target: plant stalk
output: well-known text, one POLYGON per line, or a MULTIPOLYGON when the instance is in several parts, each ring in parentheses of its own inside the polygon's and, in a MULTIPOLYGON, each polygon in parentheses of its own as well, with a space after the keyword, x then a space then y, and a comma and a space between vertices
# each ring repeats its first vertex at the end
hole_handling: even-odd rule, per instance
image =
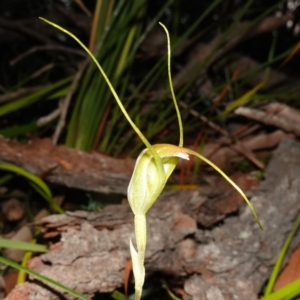
POLYGON ((138 264, 137 268, 133 268, 134 275, 135 279, 135 300, 139 300, 141 299, 142 289, 144 284, 145 274, 144 261, 145 257, 146 243, 146 234, 147 230, 146 221, 146 215, 140 214, 136 214, 134 220, 135 231, 137 248, 138 260, 138 264))

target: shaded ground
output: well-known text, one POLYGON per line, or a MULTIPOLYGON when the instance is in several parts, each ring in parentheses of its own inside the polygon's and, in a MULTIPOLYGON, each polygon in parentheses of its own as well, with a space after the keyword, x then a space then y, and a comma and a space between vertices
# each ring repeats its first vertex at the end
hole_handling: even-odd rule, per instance
MULTIPOLYGON (((184 284, 184 299, 256 299, 276 260, 287 232, 291 230, 299 209, 298 196, 300 192, 299 176, 300 168, 300 147, 295 141, 285 138, 275 153, 265 173, 265 180, 256 188, 251 191, 251 200, 258 212, 261 221, 265 229, 265 233, 261 232, 254 220, 249 208, 241 204, 236 216, 225 218, 223 223, 209 229, 201 229, 196 225, 201 223, 201 215, 210 202, 215 189, 211 186, 193 191, 167 192, 163 194, 148 214, 148 246, 146 256, 146 269, 148 275, 162 274, 183 280, 184 284)), ((65 215, 53 215, 45 218, 39 223, 43 228, 45 237, 49 238, 61 234, 61 241, 54 245, 49 253, 37 257, 31 260, 29 267, 85 294, 90 296, 97 291, 108 292, 122 286, 126 261, 129 257, 128 240, 133 237, 133 219, 128 205, 106 206, 101 212, 88 213, 84 212, 76 212, 65 215)), ((35 281, 20 285, 5 299, 15 299, 20 294, 33 295, 37 299, 58 299, 56 295, 43 288, 35 281)), ((217 198, 224 192, 229 199, 228 189, 223 191, 221 183, 217 198)), ((290 250, 296 246, 300 238, 299 234, 290 250)))

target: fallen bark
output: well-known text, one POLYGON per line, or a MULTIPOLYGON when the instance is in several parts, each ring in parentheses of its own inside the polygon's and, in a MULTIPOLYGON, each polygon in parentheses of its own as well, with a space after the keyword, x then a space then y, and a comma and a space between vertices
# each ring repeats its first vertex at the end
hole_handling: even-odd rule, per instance
MULTIPOLYGON (((287 132, 291 132, 297 135, 298 136, 300 136, 300 114, 298 114, 298 119, 293 118, 292 120, 289 116, 281 116, 270 112, 241 106, 234 111, 235 114, 243 116, 263 123, 269 125, 275 126, 287 132)), ((296 110, 292 115, 296 115, 296 110)))
POLYGON ((106 193, 115 193, 126 194, 127 188, 134 166, 135 161, 130 159, 116 159, 97 153, 88 153, 78 150, 68 148, 64 146, 55 146, 50 139, 46 139, 30 141, 28 144, 21 144, 15 141, 11 141, 0 138, 0 163, 10 163, 19 166, 36 175, 40 175, 49 182, 66 186, 72 188, 76 188, 91 191, 106 193))
MULTIPOLYGON (((126 194, 128 185, 134 166, 135 160, 131 159, 118 159, 103 155, 96 152, 92 153, 88 153, 75 149, 68 148, 62 145, 56 147, 50 139, 43 139, 30 141, 26 144, 21 144, 16 141, 8 140, 0 137, 0 163, 8 163, 19 166, 32 173, 41 176, 46 182, 83 190, 105 193, 113 193, 126 194)), ((245 149, 251 152, 267 148, 275 147, 280 141, 285 134, 279 130, 268 134, 261 134, 250 139, 243 141, 243 149, 238 142, 230 145, 231 140, 222 138, 215 143, 207 143, 204 148, 202 154, 224 170, 229 166, 231 162, 240 158, 239 152, 243 153, 245 149), (215 152, 216 147, 221 149, 215 152), (220 147, 223 142, 224 146, 220 147), (237 151, 238 147, 241 151, 237 151)), ((181 162, 177 165, 180 169, 181 162)))
MULTIPOLYGON (((298 198, 300 191, 300 147, 295 141, 284 138, 269 165, 265 175, 266 179, 252 193, 252 202, 257 211, 266 233, 260 231, 248 207, 242 206, 238 215, 225 218, 224 223, 211 229, 198 229, 197 223, 203 224, 203 220, 209 217, 209 205, 217 201, 209 200, 212 192, 219 192, 218 186, 201 188, 195 191, 165 192, 148 213, 148 245, 146 255, 146 270, 148 276, 154 273, 167 274, 180 278, 187 278, 184 284, 184 300, 196 300, 231 299, 250 300, 255 299, 269 276, 274 263, 299 211, 300 204, 298 198)), ((64 215, 53 215, 45 218, 39 223, 48 237, 61 234, 61 241, 55 245, 49 253, 36 257, 30 261, 29 268, 50 277, 88 296, 92 296, 96 292, 108 292, 122 286, 125 264, 129 256, 128 240, 133 237, 133 220, 130 208, 126 205, 111 205, 98 212, 77 212, 64 215)), ((58 299, 60 292, 48 289, 36 280, 17 286, 6 299, 17 299, 18 295, 23 295, 23 299, 58 299)), ((68 299, 73 299, 71 296, 63 295, 68 299)), ((225 193, 221 186, 220 192, 225 193)), ((300 235, 295 239, 299 241, 300 235)))

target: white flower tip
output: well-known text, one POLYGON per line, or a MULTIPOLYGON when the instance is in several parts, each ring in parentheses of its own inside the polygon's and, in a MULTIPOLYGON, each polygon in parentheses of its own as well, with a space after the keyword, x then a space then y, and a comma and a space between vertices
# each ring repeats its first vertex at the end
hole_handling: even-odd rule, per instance
POLYGON ((183 158, 181 159, 189 160, 189 154, 188 153, 180 152, 178 155, 178 157, 183 158))

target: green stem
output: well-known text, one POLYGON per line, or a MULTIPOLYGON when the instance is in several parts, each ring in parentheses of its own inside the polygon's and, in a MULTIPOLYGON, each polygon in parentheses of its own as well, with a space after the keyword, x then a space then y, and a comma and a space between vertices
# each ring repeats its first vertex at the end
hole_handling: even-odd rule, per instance
POLYGON ((146 246, 147 232, 146 219, 146 215, 135 215, 134 222, 137 248, 138 258, 138 267, 140 271, 139 274, 134 274, 136 284, 135 285, 135 300, 139 300, 141 296, 143 286, 145 277, 144 262, 146 246), (138 276, 139 278, 136 277, 138 276))
POLYGON ((120 108, 127 120, 141 139, 149 150, 154 158, 156 164, 159 172, 162 177, 164 173, 164 171, 163 166, 160 158, 156 151, 153 148, 146 138, 139 129, 134 123, 131 118, 128 114, 126 110, 116 92, 106 74, 100 65, 95 57, 89 49, 74 35, 70 32, 56 24, 45 19, 40 17, 41 20, 56 28, 65 33, 74 39, 88 54, 92 59, 98 68, 110 89, 120 108))
POLYGON ((192 150, 185 148, 181 148, 187 153, 193 155, 197 157, 202 160, 209 165, 223 176, 223 178, 227 180, 240 194, 246 202, 250 208, 255 219, 259 226, 262 231, 264 231, 263 227, 261 224, 254 208, 250 201, 248 199, 244 192, 239 188, 239 186, 234 183, 222 170, 209 160, 200 154, 192 150))
MULTIPOLYGON (((138 252, 143 252, 144 254, 146 247, 146 235, 147 231, 146 224, 146 217, 145 215, 137 214, 134 219, 135 231, 137 247, 138 252)), ((142 258, 142 263, 144 259, 145 258, 142 258)))
POLYGON ((182 121, 176 98, 175 95, 172 81, 171 70, 171 53, 170 40, 169 33, 165 25, 160 22, 158 23, 162 26, 166 33, 167 38, 168 56, 168 74, 170 89, 172 97, 177 115, 179 126, 179 131, 180 135, 179 142, 179 146, 182 147, 183 145, 183 130, 182 121))

